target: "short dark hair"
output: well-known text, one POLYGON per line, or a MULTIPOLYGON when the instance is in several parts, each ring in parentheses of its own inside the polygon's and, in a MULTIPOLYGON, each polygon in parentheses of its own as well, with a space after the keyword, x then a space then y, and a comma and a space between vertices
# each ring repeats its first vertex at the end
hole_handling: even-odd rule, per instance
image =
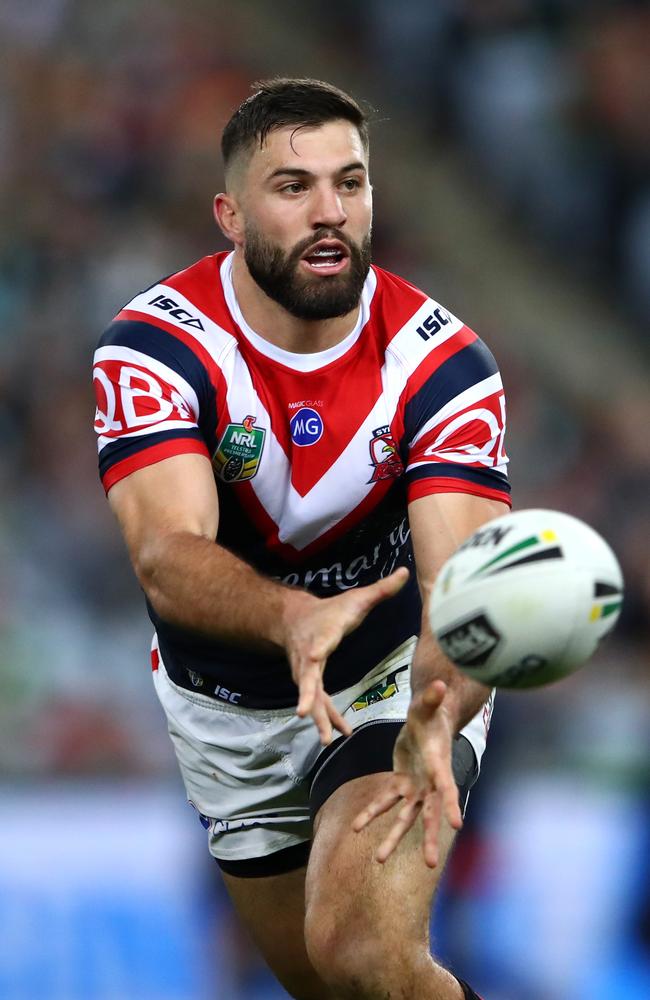
POLYGON ((221 147, 224 164, 226 170, 238 154, 252 148, 256 142, 261 149, 269 133, 273 130, 293 125, 297 128, 318 126, 340 118, 350 122, 358 129, 365 151, 369 146, 368 116, 353 98, 335 86, 319 80, 307 78, 287 78, 279 77, 255 82, 252 86, 254 93, 243 102, 230 119, 222 134, 221 147))

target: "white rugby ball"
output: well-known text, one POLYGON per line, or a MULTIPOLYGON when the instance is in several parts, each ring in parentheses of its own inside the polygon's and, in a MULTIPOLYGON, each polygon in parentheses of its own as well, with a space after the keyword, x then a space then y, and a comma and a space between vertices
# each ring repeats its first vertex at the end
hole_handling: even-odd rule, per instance
POLYGON ((575 517, 554 510, 530 509, 509 513, 484 525, 465 541, 443 565, 433 588, 430 610, 431 627, 444 653, 469 676, 486 684, 506 688, 528 688, 547 684, 575 671, 589 659, 601 639, 615 626, 623 600, 623 580, 620 567, 610 547, 596 531, 575 517))

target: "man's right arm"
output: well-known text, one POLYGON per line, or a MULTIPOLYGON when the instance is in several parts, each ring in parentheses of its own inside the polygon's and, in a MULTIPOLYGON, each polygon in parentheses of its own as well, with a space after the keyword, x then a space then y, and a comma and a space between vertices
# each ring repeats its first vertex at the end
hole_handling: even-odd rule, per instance
POLYGON ((218 496, 210 463, 203 455, 187 454, 173 457, 139 470, 114 485, 109 491, 108 499, 121 527, 137 577, 155 610, 167 622, 248 648, 271 651, 286 648, 286 623, 318 600, 307 592, 285 587, 259 574, 249 565, 215 542, 219 519, 218 496))
POLYGON ((409 575, 402 569, 370 586, 325 599, 271 580, 215 542, 219 518, 218 497, 210 461, 201 454, 181 454, 138 470, 116 483, 109 491, 109 501, 121 527, 137 577, 157 613, 167 622, 237 645, 263 651, 284 650, 299 691, 298 715, 312 715, 324 744, 332 740, 332 726, 347 734, 349 728, 324 690, 322 676, 327 658, 345 635, 356 628, 375 605, 400 590, 409 575))

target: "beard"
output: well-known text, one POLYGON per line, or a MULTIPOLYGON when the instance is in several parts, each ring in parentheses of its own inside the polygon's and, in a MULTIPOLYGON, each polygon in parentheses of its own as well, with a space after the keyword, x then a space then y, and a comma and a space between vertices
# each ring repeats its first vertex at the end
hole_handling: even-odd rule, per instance
POLYGON ((277 245, 268 240, 256 229, 249 225, 246 229, 244 256, 250 274, 261 289, 273 300, 298 319, 314 321, 329 319, 345 315, 358 306, 371 261, 371 238, 369 233, 359 246, 336 229, 322 228, 286 253, 277 245), (337 239, 346 246, 350 255, 348 267, 341 274, 316 276, 301 273, 299 262, 306 250, 322 239, 337 239))

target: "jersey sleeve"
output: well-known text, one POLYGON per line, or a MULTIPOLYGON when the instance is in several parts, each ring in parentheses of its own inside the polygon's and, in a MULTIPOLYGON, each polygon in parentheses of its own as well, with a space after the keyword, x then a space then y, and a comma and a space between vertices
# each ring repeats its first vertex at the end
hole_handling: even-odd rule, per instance
POLYGON ((454 341, 450 340, 443 361, 439 364, 432 358, 424 358, 421 368, 413 373, 404 410, 405 440, 407 444, 406 476, 409 501, 438 492, 463 492, 511 504, 504 439, 506 421, 504 392, 501 377, 494 358, 483 342, 468 327, 462 327, 454 341))
POLYGON ((179 454, 196 453, 210 457, 209 413, 215 413, 215 392, 204 366, 192 349, 171 333, 152 324, 119 319, 109 327, 100 342, 94 356, 93 381, 96 402, 95 427, 98 443, 100 476, 106 493, 118 481, 137 470, 179 454))

